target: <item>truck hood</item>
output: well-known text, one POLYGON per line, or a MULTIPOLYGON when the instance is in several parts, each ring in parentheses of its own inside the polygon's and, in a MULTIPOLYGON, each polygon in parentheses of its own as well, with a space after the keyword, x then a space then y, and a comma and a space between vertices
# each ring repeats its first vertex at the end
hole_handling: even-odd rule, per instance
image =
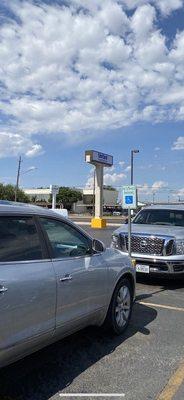
MULTIPOLYGON (((143 234, 148 234, 157 236, 158 235, 164 235, 173 237, 177 239, 184 239, 184 227, 171 226, 159 225, 138 224, 133 224, 132 222, 132 233, 143 234)), ((128 224, 122 224, 118 229, 114 231, 114 234, 127 233, 128 233, 128 224)))

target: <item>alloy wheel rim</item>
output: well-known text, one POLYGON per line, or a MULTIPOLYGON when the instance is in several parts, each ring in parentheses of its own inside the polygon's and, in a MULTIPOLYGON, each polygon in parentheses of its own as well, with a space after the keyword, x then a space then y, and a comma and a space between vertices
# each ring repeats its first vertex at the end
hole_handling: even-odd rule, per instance
POLYGON ((119 327, 123 327, 127 322, 129 317, 130 311, 131 301, 131 297, 129 287, 124 285, 125 286, 121 286, 117 295, 116 301, 115 312, 115 316, 116 322, 119 327))

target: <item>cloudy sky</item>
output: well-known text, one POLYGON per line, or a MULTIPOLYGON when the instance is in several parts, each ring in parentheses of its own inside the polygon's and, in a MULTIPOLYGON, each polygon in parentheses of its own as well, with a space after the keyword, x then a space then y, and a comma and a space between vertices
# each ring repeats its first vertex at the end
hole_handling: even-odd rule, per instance
POLYGON ((143 197, 155 196, 159 198, 176 195, 184 198, 184 181, 183 177, 184 161, 184 0, 54 0, 36 1, 1 0, 0 11, 0 181, 6 183, 15 182, 17 159, 21 154, 23 158, 21 182, 23 187, 44 186, 53 183, 63 185, 83 186, 91 183, 91 168, 84 163, 84 149, 96 149, 114 155, 114 168, 105 171, 105 183, 119 187, 130 182, 130 150, 137 147, 140 151, 135 160, 135 181, 139 186, 143 197), (28 173, 24 171, 34 166, 38 168, 28 173))

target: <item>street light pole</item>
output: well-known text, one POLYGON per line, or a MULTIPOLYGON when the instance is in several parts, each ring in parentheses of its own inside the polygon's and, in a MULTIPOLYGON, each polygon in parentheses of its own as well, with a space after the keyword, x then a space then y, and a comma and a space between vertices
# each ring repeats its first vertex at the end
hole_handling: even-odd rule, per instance
POLYGON ((19 184, 20 172, 22 160, 21 156, 20 155, 18 164, 17 177, 16 181, 15 194, 15 203, 17 200, 17 195, 19 184))
POLYGON ((133 149, 135 150, 131 150, 131 185, 133 185, 134 175, 134 162, 133 164, 134 158, 134 154, 140 153, 139 152, 139 150, 137 149, 133 149))
POLYGON ((134 153, 132 149, 131 151, 131 185, 133 185, 133 157, 134 153))
MULTIPOLYGON (((131 210, 132 209, 128 208, 128 251, 130 258, 131 256, 131 210)), ((134 154, 140 153, 138 149, 134 149, 132 150, 131 151, 131 177, 130 181, 131 185, 133 185, 134 177, 134 162, 133 164, 134 158, 134 154)))

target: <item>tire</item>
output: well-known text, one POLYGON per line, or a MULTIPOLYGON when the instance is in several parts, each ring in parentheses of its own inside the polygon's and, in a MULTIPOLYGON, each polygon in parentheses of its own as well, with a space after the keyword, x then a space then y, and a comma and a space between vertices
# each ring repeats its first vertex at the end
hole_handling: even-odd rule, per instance
POLYGON ((109 308, 107 314, 104 324, 104 328, 113 331, 117 335, 122 334, 126 329, 128 327, 131 316, 133 304, 133 300, 132 287, 130 281, 125 278, 119 281, 114 291, 109 308))

